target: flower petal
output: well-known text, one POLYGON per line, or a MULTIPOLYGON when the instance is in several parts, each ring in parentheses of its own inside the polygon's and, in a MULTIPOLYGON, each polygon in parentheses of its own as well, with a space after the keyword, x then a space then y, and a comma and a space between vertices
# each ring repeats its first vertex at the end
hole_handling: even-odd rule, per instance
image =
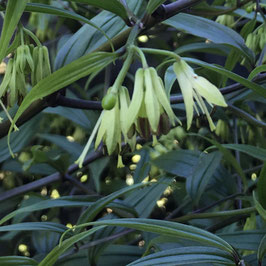
POLYGON ((142 101, 144 94, 144 71, 141 67, 140 69, 138 69, 135 75, 135 78, 134 89, 131 102, 128 108, 128 116, 126 121, 125 130, 125 131, 129 132, 128 131, 136 119, 138 114, 141 107, 142 101))
POLYGON ((188 77, 185 73, 181 64, 180 63, 182 62, 175 62, 173 66, 182 94, 184 99, 185 106, 187 119, 187 129, 189 129, 192 123, 193 115, 193 107, 194 103, 193 98, 193 90, 192 85, 188 77))
POLYGON ((152 79, 149 68, 148 68, 144 70, 144 74, 145 88, 146 89, 145 94, 145 103, 147 115, 151 128, 154 133, 157 132, 160 116, 160 106, 156 96, 153 88, 152 79))
POLYGON ((155 69, 154 68, 150 68, 150 71, 154 88, 156 95, 157 98, 159 102, 162 106, 167 114, 172 125, 175 125, 175 120, 177 119, 172 109, 168 98, 164 89, 163 84, 160 79, 155 69))
POLYGON ((198 91, 197 92, 209 102, 214 104, 220 106, 226 107, 227 105, 222 94, 221 93, 218 88, 206 79, 203 77, 198 76, 198 77, 193 78, 192 82, 193 86, 194 89, 198 91))

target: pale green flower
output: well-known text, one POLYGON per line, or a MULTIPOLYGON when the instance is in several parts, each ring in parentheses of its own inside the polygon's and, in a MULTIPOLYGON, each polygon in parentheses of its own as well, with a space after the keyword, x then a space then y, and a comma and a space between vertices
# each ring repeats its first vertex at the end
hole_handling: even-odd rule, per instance
POLYGON ((128 109, 127 119, 125 124, 125 128, 126 132, 133 126, 131 125, 136 125, 136 128, 140 135, 145 138, 149 138, 151 134, 154 136, 161 133, 166 134, 170 129, 170 124, 175 125, 176 121, 181 123, 174 113, 171 107, 170 102, 166 94, 164 86, 162 81, 153 67, 149 67, 147 68, 141 68, 137 70, 135 77, 135 81, 133 94, 131 102, 128 109))
POLYGON ((115 104, 111 109, 107 110, 103 110, 82 153, 79 158, 76 162, 81 168, 85 157, 95 137, 95 149, 97 149, 101 142, 105 146, 108 154, 110 155, 117 151, 118 154, 118 162, 117 167, 124 167, 120 153, 122 148, 121 145, 122 141, 130 146, 132 150, 135 148, 136 140, 136 133, 129 137, 125 129, 125 125, 127 117, 127 113, 129 102, 129 97, 127 88, 123 87, 120 87, 117 94, 114 94, 115 100, 111 102, 115 104))
POLYGON ((203 97, 207 101, 210 106, 216 105, 226 107, 227 105, 222 94, 221 93, 218 88, 203 77, 196 75, 194 71, 183 59, 173 64, 175 74, 176 74, 178 82, 180 86, 181 91, 183 95, 186 112, 187 120, 187 130, 191 127, 193 117, 194 109, 196 110, 197 114, 199 114, 197 107, 194 101, 195 99, 202 113, 206 114, 210 127, 212 131, 216 128, 214 124, 207 108, 203 100, 203 97))

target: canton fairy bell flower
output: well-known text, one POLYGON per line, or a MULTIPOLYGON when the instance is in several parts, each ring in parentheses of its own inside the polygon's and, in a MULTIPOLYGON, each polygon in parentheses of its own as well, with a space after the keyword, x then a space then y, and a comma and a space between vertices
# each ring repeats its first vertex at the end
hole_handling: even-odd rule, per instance
POLYGON ((129 138, 127 133, 125 129, 125 125, 126 121, 129 102, 129 96, 127 88, 121 86, 117 91, 111 87, 108 91, 102 102, 103 110, 84 149, 77 162, 81 168, 83 163, 83 162, 88 151, 95 137, 96 137, 95 144, 95 149, 97 149, 101 142, 105 146, 108 154, 110 155, 117 151, 118 154, 118 161, 117 168, 124 167, 120 153, 121 151, 121 144, 122 140, 131 147, 132 151, 134 149, 136 142, 136 135, 134 132, 129 138))
POLYGON ((218 106, 227 107, 227 105, 222 94, 221 93, 218 88, 203 77, 197 75, 194 71, 185 61, 181 59, 180 61, 175 62, 173 66, 184 100, 185 107, 186 111, 187 121, 187 130, 191 127, 193 116, 193 110, 195 109, 198 115, 199 113, 197 107, 194 101, 195 99, 200 109, 207 117, 210 126, 211 132, 216 128, 214 124, 207 108, 203 100, 203 97, 209 105, 213 107, 213 104, 218 106))
POLYGON ((134 89, 131 102, 128 109, 128 114, 125 127, 125 130, 128 131, 132 125, 136 124, 137 130, 141 136, 145 138, 149 138, 151 134, 155 135, 159 133, 167 133, 170 129, 170 124, 175 125, 176 121, 180 122, 176 117, 172 109, 164 88, 163 83, 156 71, 152 66, 147 68, 142 68, 138 69, 135 76, 135 80, 134 89))

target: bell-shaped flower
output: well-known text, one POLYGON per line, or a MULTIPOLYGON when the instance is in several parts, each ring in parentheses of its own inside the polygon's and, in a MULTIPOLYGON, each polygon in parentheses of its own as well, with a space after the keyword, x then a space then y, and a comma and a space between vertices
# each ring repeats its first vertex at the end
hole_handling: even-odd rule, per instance
POLYGON ((218 88, 203 77, 196 75, 194 71, 185 61, 181 59, 180 61, 174 63, 173 67, 183 96, 186 111, 187 121, 187 130, 191 127, 193 116, 194 108, 199 115, 198 109, 194 101, 196 101, 202 113, 206 114, 210 127, 212 131, 216 128, 214 124, 207 108, 204 102, 203 98, 207 101, 210 106, 216 105, 219 106, 226 107, 227 105, 222 94, 221 93, 218 88))
POLYGON ((149 138, 151 134, 155 135, 159 133, 167 133, 170 129, 170 124, 175 125, 176 120, 180 122, 176 117, 172 109, 168 98, 165 91, 163 83, 159 76, 154 68, 151 67, 143 69, 143 68, 138 69, 135 76, 135 80, 134 89, 131 102, 128 109, 128 113, 125 128, 126 132, 135 124, 138 131, 141 136, 145 138, 149 138))
POLYGON ((129 137, 125 129, 126 117, 128 109, 129 101, 129 96, 127 88, 123 87, 119 88, 117 93, 112 93, 112 86, 108 91, 102 102, 104 109, 101 114, 83 151, 76 163, 81 167, 87 153, 92 143, 94 138, 96 137, 95 144, 95 149, 97 149, 101 142, 105 146, 109 155, 113 154, 114 152, 118 152, 118 162, 117 167, 124 167, 120 154, 121 150, 121 142, 123 141, 130 146, 133 151, 136 143, 136 134, 133 134, 129 137))

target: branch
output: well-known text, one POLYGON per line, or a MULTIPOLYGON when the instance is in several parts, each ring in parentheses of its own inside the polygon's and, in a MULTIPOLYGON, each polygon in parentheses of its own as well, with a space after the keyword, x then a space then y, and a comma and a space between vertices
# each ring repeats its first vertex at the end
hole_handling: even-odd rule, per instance
MULTIPOLYGON (((57 95, 57 99, 53 102, 52 106, 49 106, 45 99, 39 100, 33 103, 21 116, 16 123, 17 127, 22 125, 43 110, 47 107, 51 107, 62 106, 73 108, 83 109, 90 110, 102 110, 101 102, 97 101, 92 101, 77 99, 68 98, 62 95, 57 95)), ((228 108, 240 117, 244 119, 254 125, 265 128, 265 123, 256 119, 247 113, 231 105, 228 108)), ((243 84, 237 83, 230 85, 220 89, 221 93, 224 95, 237 91, 244 88, 243 84)), ((11 123, 7 120, 0 124, 0 138, 1 138, 7 135, 11 123)), ((183 103, 183 96, 182 95, 178 96, 171 96, 170 99, 171 104, 183 103)), ((266 73, 258 75, 253 81, 258 82, 262 81, 266 79, 266 73)))
POLYGON ((164 7, 165 13, 165 18, 163 19, 167 19, 191 7, 196 5, 201 2, 204 2, 201 0, 180 0, 173 3, 166 5, 161 5, 164 7))
MULTIPOLYGON (((27 193, 27 192, 35 190, 39 188, 55 182, 60 181, 63 179, 63 175, 61 173, 57 172, 53 174, 35 181, 7 191, 1 194, 0 195, 0 202, 11 198, 17 196, 27 193)), ((104 155, 102 151, 95 151, 88 155, 84 161, 83 166, 85 166, 99 158, 100 158, 104 155)), ((67 176, 70 175, 76 171, 80 169, 79 168, 77 164, 72 164, 68 169, 66 173, 67 176)), ((88 190, 85 192, 89 192, 88 190)))

